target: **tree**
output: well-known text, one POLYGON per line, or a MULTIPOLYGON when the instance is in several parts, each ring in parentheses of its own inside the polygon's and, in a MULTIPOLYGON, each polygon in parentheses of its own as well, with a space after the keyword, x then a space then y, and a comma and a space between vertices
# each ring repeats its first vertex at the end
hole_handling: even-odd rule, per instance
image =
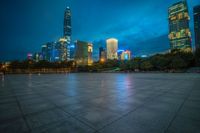
POLYGON ((180 57, 176 57, 178 56, 174 57, 171 63, 171 68, 176 70, 179 69, 183 69, 187 67, 187 65, 185 61, 180 57))
POLYGON ((149 60, 144 61, 142 62, 140 67, 142 68, 140 69, 147 71, 152 70, 153 66, 149 60))
POLYGON ((162 55, 155 55, 157 56, 152 56, 154 57, 150 58, 150 60, 153 66, 156 70, 158 69, 159 70, 163 70, 167 69, 170 62, 170 58, 167 58, 162 55))
POLYGON ((142 60, 141 58, 135 58, 133 61, 133 63, 131 63, 131 66, 133 70, 140 69, 140 65, 142 60))
POLYGON ((195 59, 195 65, 199 67, 200 67, 200 48, 198 49, 196 49, 194 57, 195 59))

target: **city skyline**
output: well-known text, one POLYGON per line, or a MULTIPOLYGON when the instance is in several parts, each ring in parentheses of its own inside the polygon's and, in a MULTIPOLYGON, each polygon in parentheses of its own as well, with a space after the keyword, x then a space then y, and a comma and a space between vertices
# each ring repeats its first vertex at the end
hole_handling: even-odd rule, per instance
MULTIPOLYGON (((40 22, 41 19, 35 21, 38 23, 31 25, 30 29, 24 29, 22 26, 22 31, 18 34, 14 31, 18 29, 14 24, 10 26, 9 29, 1 28, 8 34, 3 34, 2 47, 0 52, 1 54, 0 60, 25 59, 27 52, 34 52, 39 51, 40 47, 43 43, 56 40, 62 36, 63 22, 63 13, 67 6, 70 6, 72 13, 72 40, 83 40, 91 42, 94 44, 94 58, 98 55, 98 51, 99 45, 103 45, 106 39, 113 37, 117 38, 119 41, 119 49, 130 49, 135 55, 150 54, 153 52, 160 52, 169 49, 169 44, 167 36, 168 32, 168 26, 167 13, 168 7, 175 3, 179 1, 175 0, 172 0, 163 5, 161 4, 164 2, 158 2, 154 1, 152 5, 150 2, 152 1, 138 2, 133 0, 131 1, 127 0, 123 1, 119 0, 115 2, 111 1, 97 1, 97 3, 90 3, 80 8, 84 4, 75 0, 76 1, 64 2, 57 2, 55 6, 60 5, 63 8, 47 10, 46 11, 47 18, 52 19, 59 18, 57 22, 50 21, 46 21, 45 22, 46 18, 40 22), (39 25, 41 26, 39 31, 43 31, 44 33, 33 31, 36 33, 32 33, 33 27, 39 25), (159 8, 161 13, 149 12, 156 7, 166 7, 164 8, 159 8), (98 9, 102 7, 106 10, 101 13, 98 9), (43 21, 48 25, 41 29, 43 21), (115 7, 120 10, 113 10, 108 7, 115 7), (45 30, 49 25, 55 25, 47 30, 45 30), (136 13, 130 12, 137 10, 142 12, 136 13), (104 18, 105 20, 98 22, 99 18, 104 18), (141 17, 143 13, 147 13, 145 17, 141 17), (31 33, 24 35, 26 30, 31 33), (158 27, 152 27, 152 25, 156 25, 158 27), (55 26, 57 30, 54 34, 55 26), (60 26, 56 26, 55 23, 58 25, 58 21, 60 26), (90 10, 95 11, 92 14, 90 10), (90 17, 86 16, 91 13, 90 17), (81 24, 84 19, 85 23, 81 24), (126 9, 122 6, 126 5, 126 9), (89 10, 88 6, 92 6, 89 10), (155 31, 159 29, 159 33, 155 31), (12 35, 15 33, 16 37, 12 35), (148 4, 148 7, 144 6, 148 4), (158 19, 157 16, 161 16, 158 19), (91 23, 91 19, 94 19, 91 23), (135 9, 131 8, 138 7, 135 9)), ((190 22, 190 28, 194 37, 193 26, 193 17, 192 12, 193 6, 199 4, 197 0, 188 1, 189 7, 189 11, 191 19, 190 22)), ((56 1, 52 2, 43 1, 39 7, 43 5, 47 8, 56 1)), ((28 4, 26 8, 28 8, 30 3, 20 0, 19 5, 20 2, 24 2, 21 6, 28 4)), ((40 8, 37 10, 33 7, 32 11, 38 11, 39 10, 44 11, 40 8)), ((18 21, 15 23, 19 23, 25 19, 30 18, 28 17, 18 21)), ((6 23, 7 20, 5 20, 1 23, 12 24, 12 22, 6 23)), ((6 5, 10 2, 3 2, 3 5, 6 5)), ((3 7, 2 11, 7 11, 3 7)), ((43 16, 44 12, 41 12, 41 16, 43 16)), ((16 19, 17 15, 16 15, 12 19, 16 19)), ((23 8, 20 10, 29 10, 23 8)), ((18 5, 13 9, 18 8, 18 5)), ((37 14, 32 13, 33 16, 37 14)), ((24 25, 26 27, 29 23, 24 25)), ((37 30, 40 27, 36 27, 37 30)), ((194 44, 194 40, 192 42, 194 46, 194 44)))

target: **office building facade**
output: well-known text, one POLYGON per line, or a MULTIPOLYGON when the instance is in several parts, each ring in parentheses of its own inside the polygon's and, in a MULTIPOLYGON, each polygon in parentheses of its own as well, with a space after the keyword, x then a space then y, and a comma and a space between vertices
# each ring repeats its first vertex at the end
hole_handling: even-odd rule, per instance
POLYGON ((72 30, 71 19, 71 11, 69 7, 67 7, 64 14, 64 29, 63 33, 64 37, 66 40, 67 55, 67 60, 71 60, 71 58, 74 58, 70 55, 71 41, 72 30))
POLYGON ((193 9, 194 19, 194 25, 195 39, 195 48, 198 49, 200 48, 200 5, 197 6, 196 5, 193 9))
POLYGON ((110 60, 118 59, 118 52, 117 54, 118 48, 118 40, 114 38, 111 38, 106 40, 107 54, 107 59, 110 60))
POLYGON ((189 18, 188 8, 186 0, 182 0, 184 1, 181 1, 172 5, 168 10, 169 28, 169 37, 171 50, 178 49, 184 50, 188 51, 187 50, 191 51, 191 33, 189 28, 189 24, 190 16, 189 18))
POLYGON ((100 47, 99 50, 99 61, 101 62, 105 62, 106 60, 106 50, 102 47, 100 47))
POLYGON ((93 45, 90 43, 82 41, 76 41, 75 44, 75 54, 74 59, 77 65, 80 66, 92 65, 93 61, 92 57, 93 49, 93 45))
POLYGON ((58 42, 56 44, 56 48, 58 51, 59 55, 58 58, 59 56, 59 61, 65 61, 69 58, 66 57, 69 57, 69 53, 67 51, 67 39, 63 38, 60 38, 58 42))

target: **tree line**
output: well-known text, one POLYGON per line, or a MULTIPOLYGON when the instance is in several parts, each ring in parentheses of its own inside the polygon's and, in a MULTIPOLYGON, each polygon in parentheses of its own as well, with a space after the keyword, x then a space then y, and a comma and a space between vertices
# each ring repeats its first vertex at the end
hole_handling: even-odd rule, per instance
POLYGON ((141 58, 137 57, 131 60, 127 61, 112 60, 108 60, 105 62, 96 62, 91 66, 84 67, 80 67, 80 70, 91 71, 105 71, 111 69, 118 71, 165 71, 169 72, 172 71, 185 70, 192 67, 200 67, 200 49, 199 49, 194 53, 190 52, 186 52, 179 50, 174 50, 169 53, 165 54, 157 54, 153 56, 145 58, 141 58))
MULTIPOLYGON (((87 71, 94 72, 98 72, 110 70, 121 71, 172 71, 183 70, 187 69, 191 67, 200 67, 200 49, 197 49, 195 53, 189 52, 184 52, 180 50, 174 50, 169 53, 165 54, 159 54, 149 57, 145 58, 141 58, 137 57, 133 59, 126 61, 112 60, 108 60, 105 62, 94 62, 92 66, 76 66, 76 63, 73 61, 54 62, 50 62, 43 60, 38 62, 32 61, 34 60, 16 61, 12 61, 9 65, 7 69, 9 70, 20 69, 44 69, 42 68, 51 69, 70 68, 70 70, 74 71, 89 72, 87 71)), ((2 70, 3 63, 0 63, 0 66, 2 70)))

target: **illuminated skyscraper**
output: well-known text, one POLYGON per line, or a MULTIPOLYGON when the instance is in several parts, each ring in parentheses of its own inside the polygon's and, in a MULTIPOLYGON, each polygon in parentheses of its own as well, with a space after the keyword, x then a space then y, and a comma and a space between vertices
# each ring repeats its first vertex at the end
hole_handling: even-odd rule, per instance
POLYGON ((47 57, 48 53, 47 46, 45 43, 43 46, 42 44, 42 54, 43 60, 48 60, 47 57))
POLYGON ((109 39, 106 40, 107 45, 106 43, 107 49, 107 59, 111 60, 118 59, 118 53, 117 55, 118 45, 118 40, 114 38, 111 38, 109 39))
POLYGON ((190 18, 188 12, 188 8, 186 0, 183 0, 179 2, 174 4, 170 7, 169 7, 168 11, 169 17, 169 37, 171 50, 175 49, 190 50, 191 50, 191 33, 189 27, 189 22, 190 18))
POLYGON ((121 60, 130 60, 131 58, 131 52, 128 50, 124 51, 123 51, 121 55, 121 60))
POLYGON ((200 48, 200 5, 196 6, 195 6, 193 10, 194 18, 194 24, 195 38, 195 43, 196 49, 200 48))
POLYGON ((76 41, 75 44, 75 60, 76 64, 80 66, 83 65, 92 65, 93 61, 92 59, 93 45, 91 43, 80 41, 76 41))
POLYGON ((70 50, 71 46, 70 48, 71 42, 71 36, 72 32, 71 21, 71 11, 69 7, 67 7, 64 14, 64 37, 66 40, 67 55, 67 60, 70 60, 70 50))
POLYGON ((102 47, 100 47, 99 50, 99 61, 101 62, 105 62, 106 60, 106 50, 102 47))
POLYGON ((43 45, 42 46, 41 54, 42 56, 42 60, 45 60, 50 62, 53 61, 53 56, 52 52, 54 48, 54 42, 49 42, 43 45))
POLYGON ((70 55, 69 54, 67 51, 67 46, 66 48, 67 44, 67 39, 63 38, 60 38, 56 45, 56 49, 58 50, 59 54, 59 61, 64 61, 68 59, 66 58, 70 55))
POLYGON ((71 27, 71 11, 69 7, 67 7, 65 11, 64 18, 64 37, 67 37, 65 38, 70 37, 71 37, 72 28, 71 27))

